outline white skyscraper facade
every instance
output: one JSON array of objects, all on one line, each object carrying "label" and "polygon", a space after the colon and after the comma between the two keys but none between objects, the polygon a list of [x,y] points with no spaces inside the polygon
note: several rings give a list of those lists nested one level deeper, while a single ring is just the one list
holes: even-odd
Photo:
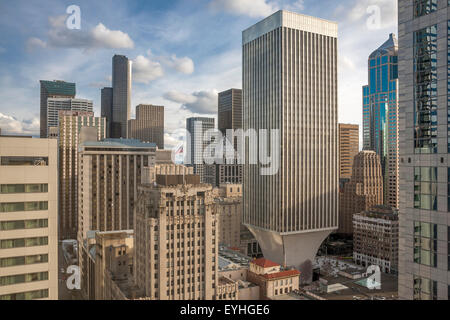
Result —
[{"label": "white skyscraper facade", "polygon": [[[303,282],[309,282],[311,264],[321,243],[338,225],[338,185],[339,175],[338,150],[337,23],[286,11],[279,11],[243,32],[243,114],[244,132],[250,129],[280,129],[280,145],[266,145],[273,154],[277,147],[280,154],[279,172],[274,175],[261,175],[262,164],[249,164],[249,146],[246,147],[246,160],[244,168],[244,222],[257,239],[266,258],[282,265],[293,266],[304,272]],[[259,152],[261,147],[261,140],[258,146]]]}]

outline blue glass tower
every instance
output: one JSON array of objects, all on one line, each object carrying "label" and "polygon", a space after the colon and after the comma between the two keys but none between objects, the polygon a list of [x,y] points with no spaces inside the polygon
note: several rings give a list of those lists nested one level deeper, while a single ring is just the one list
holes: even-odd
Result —
[{"label": "blue glass tower", "polygon": [[369,56],[368,63],[369,84],[363,87],[363,142],[364,150],[373,150],[379,155],[382,164],[384,180],[384,200],[385,204],[398,209],[398,94],[397,90],[398,86],[398,45],[397,40],[394,34],[390,34],[389,39]]}]

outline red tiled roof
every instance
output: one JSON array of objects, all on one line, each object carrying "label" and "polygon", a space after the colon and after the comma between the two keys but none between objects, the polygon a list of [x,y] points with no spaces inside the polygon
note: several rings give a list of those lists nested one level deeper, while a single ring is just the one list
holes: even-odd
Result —
[{"label": "red tiled roof", "polygon": [[259,258],[261,259],[257,259],[253,261],[252,262],[252,263],[259,266],[263,268],[277,267],[280,266],[280,265],[273,262],[264,258]]},{"label": "red tiled roof", "polygon": [[297,270],[289,270],[285,271],[282,271],[277,273],[267,274],[263,275],[264,278],[269,279],[275,279],[288,277],[299,276],[301,273]]}]

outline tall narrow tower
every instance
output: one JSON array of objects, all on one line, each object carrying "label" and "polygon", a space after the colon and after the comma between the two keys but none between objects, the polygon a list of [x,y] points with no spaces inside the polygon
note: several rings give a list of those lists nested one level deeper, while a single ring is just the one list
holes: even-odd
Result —
[{"label": "tall narrow tower", "polygon": [[[280,129],[281,145],[266,145],[273,152],[278,149],[280,153],[279,171],[274,175],[261,175],[262,164],[249,165],[249,146],[246,147],[246,159],[244,173],[244,222],[257,239],[266,258],[281,264],[295,267],[303,271],[303,282],[310,281],[311,264],[321,243],[338,225],[338,185],[339,173],[337,83],[337,23],[286,11],[279,11],[243,32],[243,106],[244,130]],[[260,140],[257,148],[261,151]]]},{"label": "tall narrow tower", "polygon": [[373,150],[379,155],[381,162],[383,174],[384,188],[384,200],[385,204],[395,208],[398,207],[398,110],[398,45],[397,40],[394,34],[390,34],[389,39],[369,56],[368,63],[369,84],[363,87],[363,136],[364,150]]},{"label": "tall narrow tower", "polygon": [[131,97],[132,63],[126,56],[116,55],[113,58],[112,80],[113,90],[111,136],[113,138],[127,138],[127,126],[131,111]]}]

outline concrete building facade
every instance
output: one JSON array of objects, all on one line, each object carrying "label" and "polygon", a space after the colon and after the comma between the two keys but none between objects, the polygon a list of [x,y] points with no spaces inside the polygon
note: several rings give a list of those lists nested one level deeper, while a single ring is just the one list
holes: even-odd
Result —
[{"label": "concrete building facade", "polygon": [[47,126],[48,138],[58,139],[59,131],[59,113],[62,111],[72,111],[89,112],[93,112],[93,101],[84,99],[51,98],[47,98]]},{"label": "concrete building facade", "polygon": [[186,145],[187,149],[185,155],[185,164],[194,168],[194,174],[199,175],[202,182],[205,183],[206,181],[206,174],[204,156],[204,150],[209,145],[208,141],[204,141],[205,133],[209,130],[215,129],[215,118],[195,117],[193,118],[188,118],[186,121],[186,129],[190,136],[190,140],[186,141]]},{"label": "concrete building facade", "polygon": [[383,204],[383,178],[380,160],[378,155],[373,151],[361,151],[354,159],[353,170],[352,177],[349,182],[345,184],[344,189],[340,196],[339,228],[338,231],[339,234],[351,236],[353,233],[353,215],[368,210],[374,206]]},{"label": "concrete building facade", "polygon": [[135,210],[138,198],[138,187],[141,182],[143,168],[154,166],[155,161],[156,145],[128,139],[106,139],[102,141],[87,141],[80,145],[79,152],[78,196],[79,200],[78,213],[78,235],[79,259],[80,271],[82,279],[86,276],[89,265],[88,261],[91,248],[89,244],[89,233],[95,231],[108,231],[129,230],[135,228]]},{"label": "concrete building facade", "polygon": [[[300,269],[309,267],[314,258],[321,243],[338,225],[339,164],[337,86],[337,23],[286,11],[279,11],[243,32],[243,107],[244,130],[278,129],[280,133],[279,145],[266,146],[270,153],[278,149],[280,156],[278,173],[274,175],[261,175],[262,164],[250,165],[247,160],[244,169],[244,222],[259,242],[265,257],[282,265],[293,266]],[[249,159],[249,150],[251,146],[245,149],[246,159]],[[254,147],[261,152],[259,146]],[[313,274],[308,272],[303,275]]]},{"label": "concrete building facade", "polygon": [[76,84],[63,81],[53,81],[41,80],[40,83],[40,138],[48,138],[48,106],[47,104],[48,98],[62,98],[71,99],[75,98],[76,94]]},{"label": "concrete building facade", "polygon": [[215,300],[218,283],[218,223],[214,208],[211,185],[199,184],[199,177],[191,176],[158,176],[156,185],[142,185],[139,189],[139,200],[137,209],[136,236],[136,281],[145,296],[153,300]]},{"label": "concrete building facade", "polygon": [[137,139],[143,142],[148,142],[155,143],[159,149],[164,149],[164,106],[145,105],[141,104],[136,107],[136,119],[132,119],[128,121],[128,138]]},{"label": "concrete building facade", "polygon": [[58,142],[59,150],[59,230],[59,239],[77,239],[78,219],[77,220],[78,208],[78,146],[86,141],[96,141],[106,139],[106,118],[94,117],[94,112],[64,111],[60,111],[59,118],[59,138]]},{"label": "concrete building facade", "polygon": [[354,232],[353,241],[353,259],[356,264],[366,267],[373,265],[378,265],[382,272],[396,274],[398,271],[398,238],[399,234],[398,211],[390,207],[380,206],[376,206],[367,211],[358,213],[353,216],[353,228]]},{"label": "concrete building facade", "polygon": [[58,295],[58,198],[57,141],[52,139],[37,139],[17,137],[0,137],[0,300],[24,300],[43,299],[58,300]]},{"label": "concrete building facade", "polygon": [[340,179],[341,180],[343,179],[347,181],[351,178],[353,166],[354,157],[359,153],[359,125],[347,124],[339,124],[339,157]]}]

